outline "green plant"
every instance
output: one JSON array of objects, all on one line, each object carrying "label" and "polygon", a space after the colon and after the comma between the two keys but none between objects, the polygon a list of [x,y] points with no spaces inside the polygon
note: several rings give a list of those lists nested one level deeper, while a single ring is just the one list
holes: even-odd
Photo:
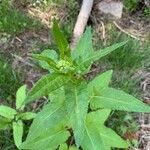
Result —
[{"label": "green plant", "polygon": [[18,88],[20,85],[21,87],[22,82],[20,78],[20,74],[12,69],[12,68],[8,62],[9,61],[4,60],[4,58],[1,58],[1,55],[0,58],[0,100],[6,100],[5,103],[7,100],[9,104],[9,99],[13,99],[14,98],[14,94]]},{"label": "green plant", "polygon": [[145,8],[144,11],[145,16],[149,18],[150,20],[150,8]]},{"label": "green plant", "polygon": [[125,8],[127,11],[132,12],[136,10],[138,5],[140,1],[138,0],[124,0],[123,3],[124,1]]},{"label": "green plant", "polygon": [[[38,150],[55,149],[69,149],[75,143],[77,150],[80,146],[84,150],[107,150],[114,147],[119,148],[128,148],[129,144],[118,135],[111,129],[105,125],[105,122],[108,118],[112,110],[117,110],[131,112],[150,112],[150,107],[134,97],[125,93],[126,92],[109,87],[109,83],[112,75],[112,70],[107,71],[96,77],[91,81],[87,81],[84,75],[89,72],[92,64],[97,60],[105,56],[114,50],[126,44],[126,42],[118,43],[99,51],[94,51],[92,47],[92,41],[91,28],[89,27],[73,51],[71,50],[67,41],[57,25],[56,21],[54,21],[53,28],[53,32],[54,38],[59,50],[59,54],[58,54],[52,50],[49,51],[49,55],[43,54],[32,54],[33,57],[38,60],[44,62],[44,68],[48,69],[50,73],[42,77],[27,94],[24,102],[27,103],[31,102],[43,96],[49,95],[50,101],[36,116],[30,128],[26,140],[18,147],[21,149],[34,149]],[[72,143],[67,145],[64,143]]]},{"label": "green plant", "polygon": [[10,107],[3,105],[0,106],[0,130],[4,130],[9,128],[13,128],[13,135],[14,141],[16,146],[19,147],[19,146],[22,142],[23,130],[23,121],[26,120],[30,120],[34,118],[36,114],[31,112],[23,112],[25,105],[23,103],[25,99],[26,95],[26,85],[22,85],[18,90],[16,94],[16,110]]}]

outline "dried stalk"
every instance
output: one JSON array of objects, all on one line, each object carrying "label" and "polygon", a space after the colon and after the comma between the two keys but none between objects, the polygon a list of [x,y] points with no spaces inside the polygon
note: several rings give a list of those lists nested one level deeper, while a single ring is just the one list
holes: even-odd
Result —
[{"label": "dried stalk", "polygon": [[83,0],[82,4],[77,20],[74,28],[72,40],[71,44],[71,48],[74,48],[76,44],[82,35],[83,33],[88,20],[91,12],[94,0]]}]

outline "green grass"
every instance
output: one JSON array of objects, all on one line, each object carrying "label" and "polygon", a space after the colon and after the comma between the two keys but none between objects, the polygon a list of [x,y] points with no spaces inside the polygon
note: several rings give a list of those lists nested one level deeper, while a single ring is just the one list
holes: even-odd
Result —
[{"label": "green grass", "polygon": [[123,0],[125,8],[126,11],[131,12],[135,11],[136,10],[139,3],[139,1],[137,0]]},{"label": "green grass", "polygon": [[11,65],[2,58],[0,58],[0,98],[1,102],[5,103],[9,102],[7,103],[13,103],[14,97],[16,92],[18,88],[22,83],[21,79],[19,75],[19,73],[15,72],[11,67]]},{"label": "green grass", "polygon": [[13,6],[12,5],[9,1],[5,0],[1,2],[0,7],[0,32],[5,32],[9,34],[16,34],[26,31],[28,29],[36,30],[40,28],[41,26],[40,22],[38,20],[34,20],[34,19],[29,17],[25,14]]},{"label": "green grass", "polygon": [[145,8],[144,10],[144,14],[150,21],[150,8]]},{"label": "green grass", "polygon": [[17,149],[14,144],[12,133],[12,132],[11,128],[10,130],[4,130],[6,131],[0,130],[0,149],[3,150],[17,150]]},{"label": "green grass", "polygon": [[95,42],[96,43],[95,45],[96,49],[101,48],[107,47],[113,43],[115,43],[123,41],[128,41],[126,45],[116,50],[99,62],[98,61],[98,65],[102,66],[105,70],[112,69],[114,70],[112,85],[118,88],[120,88],[126,91],[127,92],[137,95],[139,95],[139,90],[137,85],[139,81],[132,78],[133,75],[140,69],[144,68],[148,61],[150,52],[149,53],[149,49],[150,43],[144,43],[144,44],[137,40],[133,39],[117,30],[112,24],[109,24],[107,30],[107,34],[108,36],[106,40],[106,44],[104,45],[103,41],[100,40],[100,39]]}]

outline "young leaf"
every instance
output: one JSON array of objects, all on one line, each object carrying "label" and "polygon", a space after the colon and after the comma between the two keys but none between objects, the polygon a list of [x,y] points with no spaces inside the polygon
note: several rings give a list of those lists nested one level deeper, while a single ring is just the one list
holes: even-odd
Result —
[{"label": "young leaf", "polygon": [[26,113],[19,114],[19,118],[21,118],[21,120],[30,120],[35,118],[36,114],[37,113],[29,112],[24,112]]},{"label": "young leaf", "polygon": [[96,91],[100,91],[99,92],[104,89],[107,88],[110,82],[112,75],[113,71],[112,70],[108,70],[110,71],[107,71],[101,74],[96,77],[91,81],[89,82],[88,87],[88,91],[92,94],[94,89],[96,89]]},{"label": "young leaf", "polygon": [[78,64],[77,70],[79,70],[83,71],[86,69],[83,70],[83,68],[88,68],[93,62],[98,60],[103,57],[107,55],[118,48],[126,44],[127,42],[128,41],[124,42],[121,42],[108,47],[102,50],[93,52],[93,54],[92,54],[81,62],[79,63],[81,64]]},{"label": "young leaf", "polygon": [[54,38],[57,45],[59,49],[60,53],[60,58],[63,59],[66,57],[64,56],[70,57],[71,49],[70,51],[69,45],[65,37],[59,28],[58,24],[56,20],[54,20],[53,23],[53,28],[52,29]]},{"label": "young leaf", "polygon": [[20,109],[21,108],[24,101],[26,97],[26,85],[22,85],[24,86],[21,86],[18,90],[16,94],[16,109]]},{"label": "young leaf", "polygon": [[88,57],[93,53],[92,40],[91,27],[87,27],[86,31],[85,32],[77,44],[77,45],[73,51],[72,52],[72,56],[74,61],[76,58],[76,62],[77,60],[79,64],[80,63],[80,59],[81,57],[82,61],[86,58]]},{"label": "young leaf", "polygon": [[18,149],[21,143],[22,143],[23,129],[23,122],[20,120],[16,121],[18,122],[13,122],[13,136],[15,144],[17,147]]},{"label": "young leaf", "polygon": [[10,119],[14,119],[14,114],[15,116],[17,114],[16,110],[13,109],[7,106],[1,105],[0,108],[0,116],[6,117],[6,118]]},{"label": "young leaf", "polygon": [[[42,51],[41,55],[44,56],[45,56],[51,59],[55,62],[59,61],[58,60],[58,55],[56,51],[55,50],[51,50],[47,49],[43,51]],[[48,63],[44,61],[39,61],[40,66],[44,69],[49,70],[51,72],[53,72],[52,68],[51,70]]]},{"label": "young leaf", "polygon": [[105,108],[111,109],[114,110],[120,110],[132,112],[150,112],[150,108],[149,106],[145,104],[141,101],[130,95],[125,93],[125,92],[111,88],[106,88],[105,90],[100,92],[99,95],[92,96],[91,98],[90,105],[92,109]]},{"label": "young leaf", "polygon": [[68,138],[70,136],[68,131],[65,129],[68,123],[67,113],[66,112],[64,104],[64,98],[62,96],[62,99],[58,101],[53,101],[46,105],[42,110],[42,111],[37,114],[35,119],[34,119],[29,131],[26,141],[21,145],[21,148],[26,149],[45,149],[48,147],[53,150],[54,148],[55,150],[58,146],[59,145],[65,142]]},{"label": "young leaf", "polygon": [[77,147],[79,147],[83,138],[84,134],[84,125],[88,108],[89,101],[88,100],[88,95],[87,90],[84,85],[84,83],[82,83],[82,86],[69,85],[65,85],[67,86],[65,90],[65,94],[66,98],[65,102],[67,111],[68,112],[68,116],[70,119],[71,126],[72,126],[75,139],[75,140]]},{"label": "young leaf", "polygon": [[65,84],[69,81],[69,77],[62,74],[58,74],[54,73],[53,74],[49,74],[44,76],[39,80],[37,82],[34,86],[29,92],[26,99],[26,103],[30,102],[39,98],[43,96],[45,96],[49,94],[51,92],[59,88]]},{"label": "young leaf", "polygon": [[46,62],[49,66],[48,67],[52,69],[53,69],[53,70],[58,72],[58,70],[56,62],[55,62],[50,58],[46,56],[44,56],[40,54],[32,54],[32,57],[40,61],[42,61]]}]

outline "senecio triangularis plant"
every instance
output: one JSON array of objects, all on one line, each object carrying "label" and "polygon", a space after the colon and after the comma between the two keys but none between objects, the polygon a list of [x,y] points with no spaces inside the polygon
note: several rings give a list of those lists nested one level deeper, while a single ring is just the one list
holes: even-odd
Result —
[{"label": "senecio triangularis plant", "polygon": [[150,112],[150,107],[134,97],[120,90],[109,87],[109,83],[111,79],[113,71],[110,70],[98,75],[91,81],[86,80],[85,76],[90,70],[93,63],[118,48],[126,44],[126,42],[118,43],[104,49],[96,51],[93,51],[91,29],[89,26],[75,48],[72,51],[67,41],[59,28],[58,24],[54,20],[52,30],[55,41],[58,47],[58,53],[53,50],[46,50],[39,54],[32,54],[33,58],[38,60],[41,66],[50,72],[46,75],[42,76],[27,94],[24,104],[34,101],[44,96],[49,96],[50,101],[42,109],[36,116],[32,123],[25,141],[16,146],[20,149],[29,150],[72,150],[82,149],[85,150],[110,150],[114,148],[128,149],[129,143],[118,135],[110,128],[105,125],[105,122],[108,118],[112,110],[117,110],[131,112]]}]

